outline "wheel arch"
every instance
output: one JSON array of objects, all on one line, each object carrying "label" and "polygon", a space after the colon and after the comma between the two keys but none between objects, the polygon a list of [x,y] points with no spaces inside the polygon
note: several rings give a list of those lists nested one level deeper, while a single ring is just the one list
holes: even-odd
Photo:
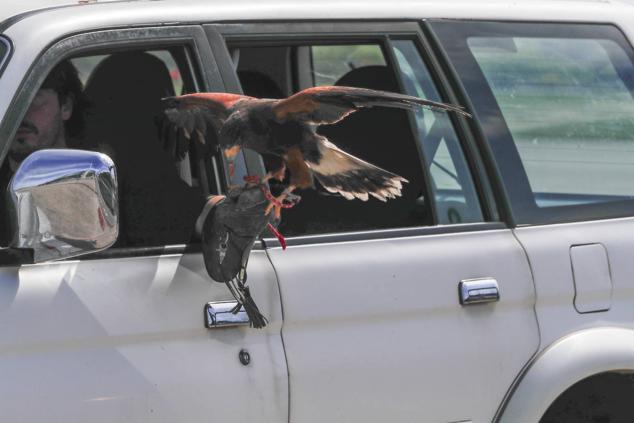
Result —
[{"label": "wheel arch", "polygon": [[570,334],[556,341],[538,354],[518,381],[498,414],[497,422],[504,423],[538,422],[551,404],[564,392],[582,379],[601,373],[619,371],[634,371],[634,330],[625,328],[611,327],[603,327],[578,331]]}]

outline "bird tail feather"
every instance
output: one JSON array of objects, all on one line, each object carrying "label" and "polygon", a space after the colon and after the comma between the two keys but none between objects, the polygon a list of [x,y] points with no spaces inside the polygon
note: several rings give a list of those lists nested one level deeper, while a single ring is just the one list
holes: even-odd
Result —
[{"label": "bird tail feather", "polygon": [[385,170],[343,151],[324,137],[319,137],[317,140],[320,156],[319,160],[306,160],[306,164],[313,172],[315,177],[327,191],[340,194],[346,199],[351,200],[356,198],[365,201],[371,196],[383,201],[401,196],[402,184],[408,182],[405,178]]}]

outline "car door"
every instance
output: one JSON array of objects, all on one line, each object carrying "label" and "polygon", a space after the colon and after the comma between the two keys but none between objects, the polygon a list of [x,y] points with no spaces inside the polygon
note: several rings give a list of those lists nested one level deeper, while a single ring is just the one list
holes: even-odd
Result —
[{"label": "car door", "polygon": [[[337,126],[319,129],[340,147],[408,179],[401,199],[383,204],[377,201],[354,202],[309,191],[300,192],[301,203],[283,214],[280,230],[288,236],[285,251],[274,240],[265,239],[267,254],[276,270],[284,311],[283,335],[289,371],[291,422],[344,421],[348,422],[387,421],[490,422],[511,384],[538,347],[539,339],[534,311],[535,295],[526,255],[508,227],[498,219],[464,121],[456,117],[422,111],[412,113],[378,110],[370,112],[360,111]],[[299,24],[220,25],[221,39],[207,29],[218,50],[225,41],[245,94],[282,97],[313,85],[349,85],[404,92],[437,100],[455,100],[445,81],[432,78],[440,70],[415,23],[394,23]],[[471,295],[490,293],[489,303],[474,303],[459,295],[459,287],[472,288]]]},{"label": "car door", "polygon": [[[225,286],[211,280],[206,272],[198,241],[190,241],[196,210],[191,207],[222,187],[221,170],[215,158],[191,150],[182,162],[158,161],[161,151],[152,122],[140,117],[146,111],[137,100],[144,101],[148,81],[159,79],[146,64],[159,65],[172,90],[224,90],[222,83],[202,28],[194,26],[170,27],[110,30],[74,35],[53,45],[34,64],[3,123],[1,143],[5,151],[29,103],[47,72],[61,59],[70,59],[83,75],[95,112],[86,122],[86,143],[113,156],[120,178],[120,231],[118,244],[111,249],[82,258],[39,264],[26,264],[19,251],[1,249],[0,290],[0,407],[5,421],[89,421],[93,422],[198,421],[286,421],[288,408],[287,373],[281,337],[281,305],[274,271],[264,251],[255,248],[249,262],[251,289],[270,325],[261,331],[247,326],[207,330],[203,313],[206,303],[233,300]],[[4,32],[7,38],[26,43],[30,21],[28,17]],[[4,72],[15,72],[29,57],[16,49]],[[145,141],[136,126],[144,126],[154,138]],[[116,96],[128,94],[129,105]],[[114,114],[123,110],[136,119]],[[170,183],[163,179],[165,172],[174,177]]]},{"label": "car door", "polygon": [[631,183],[634,159],[631,132],[634,88],[631,77],[634,71],[632,47],[621,31],[612,25],[578,24],[516,24],[487,22],[473,23],[461,22],[447,23],[435,22],[430,24],[446,49],[483,124],[482,131],[498,164],[517,226],[514,232],[527,251],[533,271],[539,300],[536,307],[544,348],[571,332],[591,327],[616,326],[631,327],[633,315],[629,301],[631,285],[634,213]]}]

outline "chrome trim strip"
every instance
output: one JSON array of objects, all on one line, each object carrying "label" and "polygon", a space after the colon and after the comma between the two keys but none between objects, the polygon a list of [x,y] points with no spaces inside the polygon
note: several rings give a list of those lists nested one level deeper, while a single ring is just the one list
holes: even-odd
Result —
[{"label": "chrome trim strip", "polygon": [[[345,242],[406,237],[470,232],[509,229],[503,222],[484,222],[482,223],[474,223],[450,225],[443,225],[420,227],[413,227],[386,229],[371,230],[356,232],[349,232],[311,235],[292,237],[286,238],[287,246],[293,246],[340,242]],[[279,241],[275,238],[264,238],[262,242],[265,248],[272,248],[281,247]]]}]

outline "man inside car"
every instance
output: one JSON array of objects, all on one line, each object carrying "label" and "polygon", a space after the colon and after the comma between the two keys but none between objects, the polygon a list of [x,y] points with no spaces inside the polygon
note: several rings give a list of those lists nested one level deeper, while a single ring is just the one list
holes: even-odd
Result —
[{"label": "man inside car", "polygon": [[[11,144],[10,149],[0,171],[0,188],[4,194],[11,178],[23,160],[32,153],[38,150],[48,148],[83,148],[80,141],[84,126],[84,110],[86,106],[86,102],[83,92],[83,85],[78,75],[78,71],[70,61],[61,61],[48,75],[30,105]],[[5,212],[0,221],[0,245],[5,246],[9,243],[8,224],[8,217]]]},{"label": "man inside car", "polygon": [[30,106],[12,142],[7,159],[12,174],[20,164],[30,153],[45,148],[63,148],[70,147],[73,139],[79,137],[84,125],[83,108],[85,102],[83,98],[83,87],[76,68],[68,61],[63,61],[52,70],[38,91]]}]

